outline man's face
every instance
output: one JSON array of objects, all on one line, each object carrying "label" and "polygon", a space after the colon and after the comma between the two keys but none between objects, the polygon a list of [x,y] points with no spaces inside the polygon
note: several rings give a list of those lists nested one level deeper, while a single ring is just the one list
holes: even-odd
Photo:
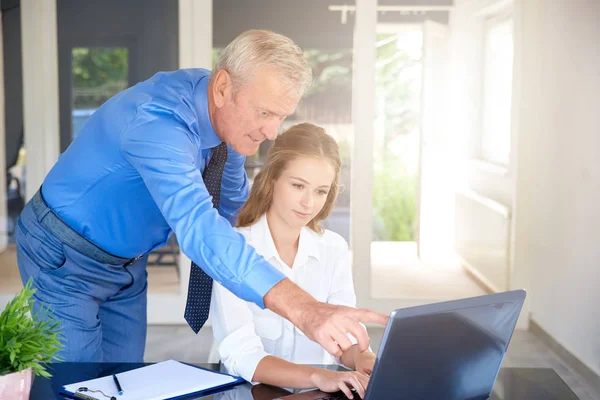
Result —
[{"label": "man's face", "polygon": [[[246,85],[234,89],[232,82],[220,83],[218,79],[215,84],[217,92],[222,89],[220,103],[216,101],[217,106],[214,116],[215,129],[221,138],[233,147],[233,149],[242,155],[247,156],[254,154],[265,139],[274,140],[277,136],[280,125],[285,118],[293,113],[300,100],[300,96],[291,94],[288,87],[280,81],[278,73],[269,67],[259,67],[253,76]],[[228,89],[222,85],[229,85]]]}]

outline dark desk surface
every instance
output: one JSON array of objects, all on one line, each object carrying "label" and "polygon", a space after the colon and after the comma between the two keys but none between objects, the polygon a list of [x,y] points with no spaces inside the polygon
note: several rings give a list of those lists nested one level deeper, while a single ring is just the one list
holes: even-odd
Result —
[{"label": "dark desk surface", "polygon": [[[578,399],[559,376],[552,369],[536,368],[502,368],[496,382],[491,400],[574,400]],[[50,379],[36,377],[33,385],[30,400],[49,400],[58,399],[62,400],[67,398],[58,394],[63,385],[95,378],[134,369],[149,364],[121,363],[61,363],[51,365],[49,369],[54,376]],[[261,385],[252,386],[248,384],[243,384],[228,390],[204,397],[190,397],[185,400],[199,399],[210,400],[271,400],[286,393],[284,389]],[[203,367],[219,371],[219,364],[197,364]]]}]

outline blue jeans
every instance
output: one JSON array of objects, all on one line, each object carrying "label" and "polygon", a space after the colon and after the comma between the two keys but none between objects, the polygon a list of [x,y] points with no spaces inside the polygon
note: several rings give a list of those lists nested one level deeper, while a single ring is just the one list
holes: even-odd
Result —
[{"label": "blue jeans", "polygon": [[117,257],[105,252],[74,231],[58,218],[45,203],[38,192],[21,213],[16,230],[17,258],[21,276],[24,284],[33,277],[33,287],[37,290],[34,296],[34,313],[40,309],[41,304],[46,305],[54,317],[59,320],[62,331],[61,338],[64,346],[58,355],[66,361],[81,362],[142,362],[144,354],[147,322],[147,255],[131,260]]}]

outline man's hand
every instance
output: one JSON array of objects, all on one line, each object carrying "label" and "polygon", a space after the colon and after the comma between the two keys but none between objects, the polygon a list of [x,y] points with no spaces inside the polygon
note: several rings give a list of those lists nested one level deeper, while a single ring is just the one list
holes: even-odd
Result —
[{"label": "man's hand", "polygon": [[366,330],[360,323],[363,322],[373,322],[383,324],[387,323],[387,316],[379,314],[369,310],[333,305],[318,302],[314,302],[310,304],[303,305],[304,310],[298,320],[290,320],[310,338],[320,344],[331,354],[335,356],[339,356],[353,345],[348,337],[348,333],[352,335],[357,341],[358,350],[363,351],[367,350],[370,344],[370,340]]},{"label": "man's hand", "polygon": [[319,344],[334,356],[339,356],[353,345],[348,338],[349,333],[357,340],[358,350],[362,352],[368,349],[370,340],[365,329],[360,323],[371,322],[386,325],[388,316],[369,310],[334,305],[318,302],[288,279],[284,279],[272,288],[264,297],[264,303],[267,308],[289,320],[311,339]]}]

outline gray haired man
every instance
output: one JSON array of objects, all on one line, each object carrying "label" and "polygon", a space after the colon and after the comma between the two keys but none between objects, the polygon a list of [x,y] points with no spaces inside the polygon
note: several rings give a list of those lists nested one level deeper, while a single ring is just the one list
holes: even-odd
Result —
[{"label": "gray haired man", "polygon": [[60,355],[67,361],[142,362],[145,347],[147,292],[146,265],[149,252],[165,244],[174,232],[183,251],[193,262],[185,317],[196,332],[208,317],[212,278],[239,297],[282,315],[335,356],[350,347],[349,333],[356,337],[362,350],[368,347],[368,337],[360,322],[386,323],[386,317],[375,312],[320,303],[287,279],[255,251],[231,226],[248,194],[248,181],[244,169],[245,156],[253,155],[265,139],[275,140],[281,122],[293,112],[312,79],[311,72],[301,50],[288,38],[271,32],[254,30],[241,34],[223,52],[213,73],[199,68],[159,73],[110,99],[97,110],[49,173],[40,189],[22,212],[16,234],[19,267],[23,281],[34,277],[36,306],[44,302],[61,322],[66,342]]}]

